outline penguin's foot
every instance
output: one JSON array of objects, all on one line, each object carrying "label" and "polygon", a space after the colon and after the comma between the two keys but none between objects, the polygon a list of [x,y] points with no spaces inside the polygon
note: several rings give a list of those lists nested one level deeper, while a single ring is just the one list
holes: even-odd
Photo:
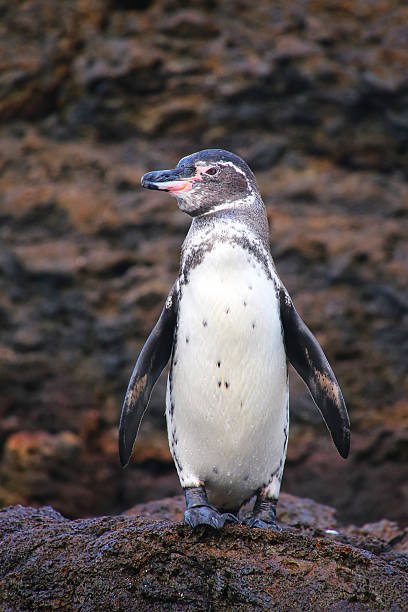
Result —
[{"label": "penguin's foot", "polygon": [[252,528],[272,529],[279,532],[283,530],[276,524],[276,520],[273,522],[266,521],[258,518],[252,514],[244,519],[243,524],[244,524]]},{"label": "penguin's foot", "polygon": [[253,513],[244,519],[243,524],[244,524],[250,527],[268,529],[273,529],[277,531],[281,531],[281,528],[276,523],[276,511],[277,499],[265,499],[259,494],[254,505]]},{"label": "penguin's foot", "polygon": [[190,528],[194,529],[200,525],[208,525],[215,529],[221,529],[227,521],[236,524],[240,521],[231,513],[221,513],[215,508],[211,506],[200,506],[187,509],[184,514],[184,521]]},{"label": "penguin's foot", "polygon": [[213,506],[209,504],[205,489],[202,485],[198,487],[190,487],[185,489],[185,495],[187,508],[184,514],[184,522],[193,529],[200,525],[208,525],[216,529],[221,529],[227,521],[235,524],[239,524],[237,517],[230,513],[221,513]]}]

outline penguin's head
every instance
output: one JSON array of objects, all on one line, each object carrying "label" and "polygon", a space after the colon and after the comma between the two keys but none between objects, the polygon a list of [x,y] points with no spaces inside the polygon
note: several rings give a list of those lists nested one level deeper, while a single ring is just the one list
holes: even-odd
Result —
[{"label": "penguin's head", "polygon": [[228,208],[238,208],[259,195],[255,178],[247,164],[237,155],[221,149],[206,149],[182,158],[174,169],[149,172],[142,177],[141,183],[144,188],[167,191],[176,197],[180,209],[193,217]]}]

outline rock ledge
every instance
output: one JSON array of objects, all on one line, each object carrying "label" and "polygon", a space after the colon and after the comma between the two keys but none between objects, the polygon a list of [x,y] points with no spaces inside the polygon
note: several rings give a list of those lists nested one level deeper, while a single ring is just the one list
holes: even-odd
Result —
[{"label": "rock ledge", "polygon": [[[145,517],[124,515],[70,521],[48,506],[38,509],[15,506],[0,510],[0,602],[5,610],[32,610],[79,609],[83,611],[106,610],[323,610],[406,610],[408,598],[408,554],[393,550],[392,542],[405,540],[405,532],[395,535],[390,543],[373,537],[363,528],[340,528],[336,525],[333,511],[310,500],[303,500],[282,494],[281,516],[288,519],[281,533],[231,526],[218,533],[206,528],[194,533],[169,519],[182,511],[182,498],[172,498],[133,508],[130,514],[143,510]],[[308,524],[314,513],[316,520],[315,529]],[[387,531],[382,521],[382,534]]]}]

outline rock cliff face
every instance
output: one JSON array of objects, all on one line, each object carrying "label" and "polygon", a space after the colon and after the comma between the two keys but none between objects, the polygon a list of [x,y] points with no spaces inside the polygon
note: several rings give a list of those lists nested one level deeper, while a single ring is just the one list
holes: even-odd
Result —
[{"label": "rock cliff face", "polygon": [[0,511],[0,603],[8,610],[36,609],[51,610],[71,609],[92,610],[263,610],[346,611],[381,610],[405,611],[408,598],[408,532],[387,521],[358,529],[338,527],[333,509],[312,502],[282,494],[278,519],[285,522],[281,533],[235,526],[216,533],[208,527],[194,533],[176,521],[180,519],[184,505],[181,498],[167,499],[136,507],[126,516],[107,517],[69,521],[50,507],[35,508],[11,507]]},{"label": "rock cliff face", "polygon": [[232,2],[152,0],[143,2],[95,0],[28,0],[18,3],[1,2],[0,151],[0,504],[50,504],[70,517],[111,513],[149,499],[179,492],[167,446],[163,415],[164,377],[157,388],[130,468],[124,472],[118,468],[116,430],[121,402],[133,364],[177,272],[179,249],[189,224],[169,196],[139,190],[139,177],[147,170],[173,166],[181,156],[204,147],[225,147],[245,157],[256,173],[267,206],[271,229],[271,247],[281,276],[302,315],[319,338],[343,388],[353,423],[352,454],[347,463],[338,458],[301,383],[293,378],[291,435],[283,489],[335,505],[343,519],[361,523],[386,517],[408,523],[408,399],[408,182],[408,71],[407,8],[402,0],[362,2]]}]

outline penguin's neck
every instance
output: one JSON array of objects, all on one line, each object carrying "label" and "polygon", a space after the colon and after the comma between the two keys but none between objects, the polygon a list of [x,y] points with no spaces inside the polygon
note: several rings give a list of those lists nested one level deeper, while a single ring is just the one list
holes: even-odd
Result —
[{"label": "penguin's neck", "polygon": [[252,235],[253,239],[259,239],[264,245],[267,250],[269,247],[269,231],[265,207],[261,198],[258,195],[253,194],[242,199],[229,202],[221,203],[209,211],[193,219],[189,233],[194,234],[203,232],[207,235],[212,232],[215,235],[220,233],[227,238],[230,235],[235,234],[239,231],[245,231],[248,235]]},{"label": "penguin's neck", "polygon": [[183,280],[187,282],[190,271],[202,262],[207,253],[221,243],[230,243],[251,252],[264,267],[268,275],[274,267],[269,248],[269,235],[268,226],[264,204],[260,198],[256,198],[250,207],[245,201],[242,206],[239,201],[235,202],[235,206],[227,207],[221,205],[211,212],[199,216],[193,219],[190,229],[183,244],[180,275]]}]

